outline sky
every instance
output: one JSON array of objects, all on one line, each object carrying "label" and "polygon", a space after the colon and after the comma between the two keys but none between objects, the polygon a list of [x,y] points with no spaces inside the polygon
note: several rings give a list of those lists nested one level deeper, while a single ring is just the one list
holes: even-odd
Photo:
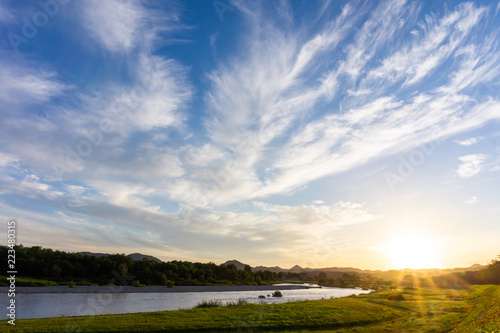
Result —
[{"label": "sky", "polygon": [[[162,259],[221,263],[234,258],[252,266],[353,267],[368,269],[460,267],[487,263],[500,253],[500,1],[262,1],[230,0],[184,1],[70,0],[0,1],[0,220],[17,220],[17,243],[70,251],[150,254]],[[6,225],[0,233],[6,244]]]}]

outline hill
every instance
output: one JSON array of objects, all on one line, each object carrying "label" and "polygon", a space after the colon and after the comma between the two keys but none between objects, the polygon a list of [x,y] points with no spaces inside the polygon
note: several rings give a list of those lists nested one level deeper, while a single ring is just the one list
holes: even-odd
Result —
[{"label": "hill", "polygon": [[229,260],[222,264],[222,265],[227,266],[232,264],[233,265],[239,270],[244,270],[244,269],[246,265],[237,260],[233,259],[234,260]]},{"label": "hill", "polygon": [[[341,277],[343,273],[356,273],[361,277],[369,275],[373,277],[385,280],[396,280],[401,279],[407,275],[412,275],[416,277],[429,277],[455,273],[474,271],[478,271],[488,266],[487,265],[475,264],[468,267],[443,269],[411,269],[389,270],[385,271],[379,270],[363,270],[358,268],[350,267],[303,268],[299,265],[295,265],[289,269],[276,266],[259,266],[251,267],[252,272],[267,271],[274,273],[291,273],[298,274],[305,279],[311,278],[315,278],[319,273],[324,272],[328,278],[337,278]],[[146,255],[138,253],[133,253],[128,255],[135,261],[141,260],[144,258],[157,262],[163,261],[151,255]],[[224,262],[222,265],[226,266],[231,264],[235,265],[238,270],[244,270],[246,264],[234,259]],[[109,254],[104,253],[78,252],[81,254],[96,257],[108,256]]]},{"label": "hill", "polygon": [[154,261],[159,263],[163,261],[153,256],[149,255],[145,255],[138,253],[133,253],[128,255],[131,258],[135,261],[146,259],[151,260],[149,261]]},{"label": "hill", "polygon": [[[303,268],[299,265],[295,265],[289,269],[276,266],[259,266],[251,267],[252,272],[267,271],[274,273],[291,273],[298,274],[301,279],[315,279],[319,273],[325,273],[327,278],[338,278],[342,277],[343,273],[356,273],[362,278],[368,275],[375,278],[379,278],[385,280],[401,280],[407,275],[412,275],[416,277],[429,277],[457,273],[478,271],[488,266],[487,265],[475,264],[468,267],[441,269],[411,269],[389,270],[385,271],[379,270],[363,270],[358,268],[350,267]],[[152,261],[161,262],[161,260],[153,256],[136,253],[127,255],[136,261],[145,258]],[[224,262],[222,265],[226,266],[231,264],[235,265],[238,270],[244,270],[246,264],[234,259]],[[83,255],[88,255],[96,257],[108,256],[109,254],[102,253],[82,252],[78,252]]]},{"label": "hill", "polygon": [[[145,255],[138,253],[131,253],[133,254],[126,255],[131,258],[135,261],[141,260],[145,258],[149,260],[154,261],[159,263],[163,261],[151,255]],[[83,252],[77,252],[82,255],[87,255],[93,257],[103,257],[108,256],[111,254],[103,253]]]},{"label": "hill", "polygon": [[102,257],[107,256],[110,254],[102,253],[85,252],[77,252],[82,255],[87,255],[93,257]]},{"label": "hill", "polygon": [[[341,277],[343,273],[356,273],[361,277],[369,275],[376,278],[380,278],[384,280],[394,280],[401,279],[407,275],[412,275],[418,277],[424,277],[439,276],[439,275],[474,271],[478,271],[488,266],[486,265],[475,264],[468,267],[444,269],[439,269],[435,268],[431,269],[406,269],[382,271],[383,270],[364,270],[352,267],[336,267],[314,268],[303,268],[298,265],[296,265],[289,269],[278,267],[280,266],[258,266],[252,267],[252,272],[265,271],[269,271],[275,273],[288,273],[286,272],[297,274],[305,278],[313,278],[322,272],[325,273],[328,278],[337,278]],[[223,264],[225,265],[233,263],[239,269],[243,269],[246,264],[234,259]]]}]

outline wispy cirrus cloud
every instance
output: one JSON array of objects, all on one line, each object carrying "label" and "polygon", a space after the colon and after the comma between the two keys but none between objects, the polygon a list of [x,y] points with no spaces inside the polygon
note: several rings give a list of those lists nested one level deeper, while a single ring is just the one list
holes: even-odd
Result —
[{"label": "wispy cirrus cloud", "polygon": [[186,118],[182,111],[185,109],[193,94],[193,88],[187,79],[188,69],[173,60],[150,55],[141,55],[138,60],[138,64],[134,71],[135,80],[133,85],[116,85],[99,94],[98,98],[89,99],[88,101],[93,106],[92,110],[99,119],[105,118],[112,122],[115,132],[127,135],[135,131],[141,131],[145,132],[159,128],[174,127],[180,127]]},{"label": "wispy cirrus cloud", "polygon": [[[211,165],[211,175],[217,178],[215,191],[207,188],[213,182],[209,177],[178,181],[174,193],[182,193],[186,186],[209,201],[220,203],[263,197],[287,192],[321,177],[345,171],[378,158],[406,150],[429,141],[443,138],[472,129],[499,117],[496,99],[475,105],[473,96],[458,93],[497,76],[499,59],[495,52],[496,46],[487,39],[483,45],[475,45],[469,37],[487,11],[486,7],[478,7],[471,3],[461,4],[441,18],[427,17],[425,21],[401,20],[415,15],[422,8],[399,1],[395,3],[382,2],[372,12],[351,43],[347,45],[344,59],[325,68],[324,57],[337,52],[336,46],[343,42],[353,25],[368,10],[353,11],[349,5],[320,32],[305,40],[298,39],[292,32],[284,33],[267,21],[250,19],[256,31],[247,43],[250,53],[210,74],[212,88],[206,96],[211,115],[206,121],[206,127],[215,149],[229,149],[224,166]],[[430,80],[437,70],[447,72],[450,80],[440,80],[438,85],[410,96],[403,89]],[[325,116],[297,125],[296,120],[317,108],[317,103],[330,101],[335,95],[342,100],[342,104],[330,104]],[[417,37],[401,42],[398,38],[413,25],[418,27]],[[371,66],[371,58],[381,53],[383,48],[394,49],[394,53],[385,53],[378,67]],[[263,37],[257,33],[264,23],[271,33]],[[269,162],[266,173],[257,166],[265,159]],[[403,91],[392,91],[396,82],[402,83]],[[456,59],[456,66],[450,68],[447,62],[450,57]],[[281,144],[273,148],[273,141],[280,139]],[[175,194],[174,198],[186,200]],[[270,38],[274,44],[267,43]]]},{"label": "wispy cirrus cloud", "polygon": [[146,19],[147,13],[138,1],[118,1],[114,0],[106,1],[89,0],[83,6],[83,14],[84,24],[95,40],[99,42],[102,46],[111,51],[116,51],[127,52],[137,47],[141,41],[143,30],[143,25]]},{"label": "wispy cirrus cloud", "polygon": [[348,45],[346,58],[339,64],[339,71],[347,73],[351,78],[355,80],[366,71],[366,65],[384,45],[397,38],[400,29],[407,23],[406,20],[411,20],[416,17],[420,8],[414,3],[408,5],[406,0],[399,0],[397,1],[388,1],[382,2],[370,12],[370,15],[356,34],[352,43]]},{"label": "wispy cirrus cloud", "polygon": [[[0,99],[2,103],[16,105],[2,113],[2,128],[4,135],[0,140],[9,142],[6,156],[14,156],[47,180],[77,180],[97,191],[109,194],[102,197],[112,203],[119,201],[150,206],[147,202],[137,199],[157,191],[144,191],[143,179],[151,177],[165,178],[178,177],[184,172],[174,149],[147,142],[148,138],[166,136],[165,128],[180,128],[188,117],[183,113],[193,94],[192,84],[187,80],[188,68],[173,59],[152,54],[158,34],[178,29],[176,11],[164,12],[150,11],[140,2],[107,2],[89,1],[77,4],[80,25],[84,31],[90,31],[89,40],[103,47],[111,58],[130,63],[124,70],[129,79],[121,82],[97,82],[91,90],[65,84],[56,70],[34,69],[30,67],[51,68],[42,64],[28,65],[24,62],[13,65],[3,61],[0,70],[2,77]],[[128,140],[135,132],[145,136],[139,142]],[[22,109],[26,104],[36,108],[37,112],[27,112]],[[59,103],[50,103],[56,96]],[[132,180],[129,176],[131,172],[136,175]],[[108,131],[103,131],[103,120]],[[21,132],[30,134],[18,136]]]},{"label": "wispy cirrus cloud", "polygon": [[111,53],[118,51],[129,55],[116,55],[129,58],[129,75],[132,79],[130,84],[113,84],[104,90],[97,99],[92,100],[94,112],[98,112],[100,117],[109,117],[114,124],[115,130],[124,133],[129,133],[136,130],[145,131],[172,126],[180,126],[185,118],[180,112],[187,104],[193,94],[192,84],[187,81],[188,68],[182,65],[176,60],[158,56],[153,54],[160,33],[182,29],[178,22],[178,15],[176,10],[156,12],[147,8],[144,3],[133,1],[113,1],[108,2],[92,1],[82,4],[82,22],[83,28],[91,31],[95,41]]},{"label": "wispy cirrus cloud", "polygon": [[[159,11],[158,4],[150,3],[143,1],[133,1],[129,0],[121,1],[116,0],[104,1],[91,0],[78,4],[81,11],[79,16],[83,28],[89,33],[89,37],[96,42],[107,51],[120,54],[143,50],[152,51],[158,44],[186,42],[186,40],[178,39],[160,39],[158,35],[191,28],[181,24],[179,17],[179,7],[173,2],[164,3],[164,8]],[[163,38],[169,37],[163,34]]]},{"label": "wispy cirrus cloud", "polygon": [[473,137],[463,140],[457,140],[453,141],[460,145],[465,146],[470,146],[475,144],[485,139],[483,138],[485,137],[478,136],[480,137]]},{"label": "wispy cirrus cloud", "polygon": [[[247,199],[252,197],[260,185],[258,172],[253,168],[263,156],[266,145],[286,134],[295,120],[320,101],[331,98],[336,84],[331,78],[321,79],[314,67],[318,59],[322,59],[332,52],[345,37],[352,26],[360,17],[351,5],[346,5],[339,16],[326,24],[323,30],[307,40],[297,32],[287,33],[271,25],[266,21],[255,20],[253,14],[248,14],[253,26],[245,42],[250,53],[240,58],[235,58],[227,64],[221,64],[218,69],[208,75],[212,87],[205,96],[209,116],[205,120],[205,127],[212,146],[211,150],[225,151],[225,163],[208,165],[201,170],[191,169],[189,179],[181,179],[172,188],[172,198],[181,201],[202,197],[221,203],[231,200]],[[230,181],[217,182],[217,187],[223,187],[223,190],[211,188],[215,179],[222,175]],[[242,8],[243,12],[252,13],[255,8],[247,8]],[[303,89],[306,83],[312,87]],[[281,17],[290,17],[284,13]]]},{"label": "wispy cirrus cloud", "polygon": [[0,167],[4,167],[15,163],[15,162],[19,161],[18,159],[11,155],[3,153],[0,153]]},{"label": "wispy cirrus cloud", "polygon": [[439,19],[430,16],[424,21],[418,23],[418,36],[415,41],[410,41],[400,47],[400,50],[382,60],[382,65],[370,70],[364,81],[359,85],[362,87],[366,84],[372,84],[376,81],[385,85],[391,85],[404,79],[403,87],[415,84],[428,76],[446,61],[458,48],[462,46],[473,28],[486,13],[486,7],[477,8],[473,3],[466,3],[459,6],[452,12]]},{"label": "wispy cirrus cloud", "polygon": [[0,101],[5,105],[23,105],[47,102],[53,97],[60,95],[71,87],[65,84],[58,79],[57,72],[53,70],[36,69],[34,66],[17,64],[12,61],[4,58],[0,63],[0,75],[2,79],[0,83]]},{"label": "wispy cirrus cloud", "polygon": [[459,159],[462,163],[457,170],[457,174],[462,178],[469,178],[477,174],[481,171],[483,162],[487,159],[487,156],[483,154],[472,154],[460,157]]},{"label": "wispy cirrus cloud", "polygon": [[[318,60],[334,50],[339,42],[343,40],[357,18],[352,6],[347,5],[339,16],[328,24],[324,30],[310,39],[304,40],[292,33],[287,33],[265,22],[256,22],[246,41],[250,53],[227,64],[221,64],[219,69],[209,74],[212,87],[206,97],[210,115],[205,121],[209,137],[215,142],[233,149],[240,148],[246,144],[264,145],[285,131],[290,126],[290,122],[321,99],[326,97],[331,93],[329,80],[322,81],[308,70]],[[255,137],[263,132],[267,133],[261,137],[263,142],[259,142]],[[306,83],[312,83],[312,88],[302,90]],[[252,130],[248,127],[258,125],[258,131]],[[267,30],[262,30],[265,26]]]}]

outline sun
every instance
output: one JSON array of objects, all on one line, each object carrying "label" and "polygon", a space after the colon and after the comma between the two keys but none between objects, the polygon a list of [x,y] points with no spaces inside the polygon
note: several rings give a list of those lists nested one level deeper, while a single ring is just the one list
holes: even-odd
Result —
[{"label": "sun", "polygon": [[442,268],[439,251],[437,246],[437,242],[433,239],[416,234],[404,234],[396,237],[391,241],[382,247],[383,250],[388,258],[391,262],[391,267],[398,269],[408,268],[411,269],[436,268]]}]

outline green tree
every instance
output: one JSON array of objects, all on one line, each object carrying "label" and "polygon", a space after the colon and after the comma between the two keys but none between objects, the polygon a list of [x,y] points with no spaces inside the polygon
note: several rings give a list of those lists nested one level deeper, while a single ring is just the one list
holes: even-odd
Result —
[{"label": "green tree", "polygon": [[50,273],[52,278],[60,278],[61,272],[62,271],[60,266],[56,264],[52,266]]},{"label": "green tree", "polygon": [[500,284],[500,255],[499,255],[494,259],[493,259],[489,265],[487,267],[480,271],[480,275],[482,280],[486,283],[496,284]]}]

